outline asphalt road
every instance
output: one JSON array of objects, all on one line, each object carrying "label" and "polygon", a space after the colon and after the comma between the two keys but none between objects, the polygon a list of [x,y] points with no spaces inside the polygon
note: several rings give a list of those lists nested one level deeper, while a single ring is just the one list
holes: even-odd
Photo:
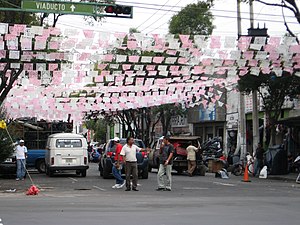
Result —
[{"label": "asphalt road", "polygon": [[[173,174],[173,192],[156,192],[156,173],[151,173],[148,180],[139,180],[139,192],[125,192],[124,189],[115,190],[110,187],[115,183],[113,179],[104,180],[100,178],[95,164],[90,167],[87,178],[81,178],[69,173],[60,174],[55,177],[50,178],[43,174],[32,174],[35,183],[41,187],[41,193],[37,196],[27,196],[23,193],[30,187],[30,181],[17,181],[0,178],[0,217],[2,225],[31,225],[35,224],[42,225],[103,225],[113,225],[117,224],[128,225],[142,224],[147,225],[185,225],[189,224],[218,225],[234,225],[238,224],[245,225],[272,225],[299,224],[300,216],[299,212],[300,204],[300,185],[290,182],[256,179],[251,177],[252,183],[241,182],[241,177],[232,176],[227,180],[215,178],[212,174],[208,174],[204,177],[190,177]],[[16,193],[7,193],[5,190],[17,188]]]}]

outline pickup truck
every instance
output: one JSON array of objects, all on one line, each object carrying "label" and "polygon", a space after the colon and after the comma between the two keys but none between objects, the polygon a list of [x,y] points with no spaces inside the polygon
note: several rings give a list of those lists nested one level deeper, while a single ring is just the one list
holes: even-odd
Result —
[{"label": "pickup truck", "polygon": [[[46,150],[41,149],[37,149],[31,150],[33,149],[28,149],[26,162],[26,166],[28,169],[33,168],[37,169],[40,173],[45,173],[45,156]],[[15,176],[17,168],[16,167],[16,160],[15,156],[11,156],[13,157],[9,157],[6,161],[0,163],[0,175],[11,176]]]},{"label": "pickup truck", "polygon": [[46,150],[44,149],[28,149],[27,156],[27,158],[26,163],[28,168],[33,168],[37,169],[40,173],[45,173],[45,158]]},{"label": "pickup truck", "polygon": [[[200,146],[200,137],[196,136],[171,136],[170,138],[170,142],[174,145],[175,151],[173,159],[173,166],[172,168],[177,171],[178,175],[182,173],[188,169],[187,155],[186,148],[189,144],[189,142],[192,142],[194,146]],[[149,156],[149,171],[151,171],[153,167],[154,168],[158,168],[159,166],[159,160],[160,156],[159,153],[161,145],[162,145],[163,137],[157,141],[156,145],[155,150],[150,153]],[[201,158],[201,154],[199,151],[197,154],[197,158],[196,162],[197,164],[197,168],[194,173],[198,173],[202,176],[205,171],[203,167],[203,162]]]}]

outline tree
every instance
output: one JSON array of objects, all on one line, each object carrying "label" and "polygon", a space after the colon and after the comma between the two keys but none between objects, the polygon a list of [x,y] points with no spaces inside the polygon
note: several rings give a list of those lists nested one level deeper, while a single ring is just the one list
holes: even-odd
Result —
[{"label": "tree", "polygon": [[209,0],[207,1],[199,1],[198,3],[190,4],[188,5],[179,12],[172,17],[170,21],[169,28],[169,32],[172,34],[180,34],[203,35],[210,35],[214,29],[213,22],[213,16],[210,10],[213,5],[213,0]]},{"label": "tree", "polygon": [[157,107],[154,109],[154,113],[158,115],[157,116],[159,119],[161,123],[163,132],[163,136],[165,136],[170,132],[171,126],[171,121],[172,117],[177,116],[184,116],[186,112],[186,110],[181,107],[183,106],[179,105],[171,104],[165,104],[167,105],[162,105]]},{"label": "tree", "polygon": [[99,118],[95,119],[90,119],[85,122],[86,128],[94,131],[94,141],[97,141],[103,143],[106,141],[107,126],[110,125],[111,125],[109,121],[104,118]]},{"label": "tree", "polygon": [[[300,25],[300,13],[298,3],[296,3],[296,0],[280,0],[273,2],[275,1],[261,0],[252,0],[261,3],[268,6],[274,7],[278,7],[282,8],[282,15],[284,20],[284,24],[288,33],[293,37],[296,37],[297,42],[299,43],[297,36],[290,28],[287,23],[285,18],[284,9],[288,9],[289,10],[294,14],[296,20]],[[242,0],[245,2],[249,2],[249,0]]]},{"label": "tree", "polygon": [[[14,147],[12,142],[6,130],[0,128],[0,163],[4,161],[9,157],[11,156],[14,150]],[[3,120],[5,120],[7,116],[6,117],[6,112],[4,108],[0,106],[0,121]]]},{"label": "tree", "polygon": [[256,90],[259,94],[262,99],[264,109],[266,114],[267,122],[267,127],[270,133],[271,140],[266,144],[271,146],[275,144],[275,135],[276,131],[275,126],[277,123],[282,111],[282,107],[287,98],[291,99],[296,98],[300,93],[300,77],[293,74],[287,72],[283,72],[282,76],[278,77],[273,73],[268,74],[264,74],[260,73],[259,76],[255,76],[248,74],[241,77],[238,83],[238,87],[241,92],[249,93]]},{"label": "tree", "polygon": [[[2,23],[17,24],[23,24],[34,25],[38,25],[40,20],[39,19],[36,15],[36,14],[25,12],[5,11],[0,11],[0,20]],[[5,1],[1,1],[0,3],[0,7],[3,8],[20,8],[22,0],[7,0]]]}]

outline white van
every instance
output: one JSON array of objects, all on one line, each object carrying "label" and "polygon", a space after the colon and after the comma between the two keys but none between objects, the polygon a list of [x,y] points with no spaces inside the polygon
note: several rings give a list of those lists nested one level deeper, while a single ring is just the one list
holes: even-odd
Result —
[{"label": "white van", "polygon": [[58,133],[49,136],[47,141],[45,161],[46,163],[46,174],[52,177],[55,171],[71,170],[75,170],[77,175],[81,174],[82,178],[86,176],[86,172],[89,167],[88,163],[87,140],[81,135],[69,133]]}]

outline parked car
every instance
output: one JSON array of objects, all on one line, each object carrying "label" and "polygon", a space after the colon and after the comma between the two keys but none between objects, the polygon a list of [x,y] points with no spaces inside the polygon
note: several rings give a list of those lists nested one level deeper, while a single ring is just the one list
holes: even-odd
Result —
[{"label": "parked car", "polygon": [[[171,167],[179,173],[177,174],[180,174],[188,169],[187,154],[186,149],[191,141],[195,147],[196,145],[196,147],[200,146],[200,137],[196,136],[173,136],[171,137],[170,138],[170,143],[174,145],[175,151],[173,158],[173,167]],[[162,137],[157,141],[156,146],[154,151],[152,151],[149,155],[149,171],[151,171],[153,167],[154,168],[159,168],[159,159],[160,157],[159,152],[163,141],[163,137]],[[200,151],[197,155],[197,169],[199,169],[203,164],[203,160],[202,162]]]},{"label": "parked car", "polygon": [[[112,139],[110,140],[109,140],[105,146],[105,150],[103,154],[101,155],[99,165],[100,176],[101,176],[106,179],[112,177],[112,167],[114,162],[115,150],[115,146]],[[138,167],[138,175],[144,179],[148,179],[148,156],[146,152],[140,152],[136,154]],[[135,139],[135,145],[136,145],[141,148],[145,148],[145,145],[143,141],[139,139]],[[120,139],[120,144],[124,146],[126,143],[126,139]],[[124,167],[122,172],[123,174],[125,173],[125,169]]]},{"label": "parked car", "polygon": [[60,133],[54,134],[49,136],[47,142],[47,148],[45,160],[46,164],[46,175],[52,176],[56,171],[71,170],[75,170],[77,175],[81,174],[82,178],[86,176],[87,169],[89,168],[88,163],[87,141],[82,135],[69,133]]},{"label": "parked car", "polygon": [[0,163],[0,174],[1,176],[14,177],[16,176],[17,167],[16,164],[16,158],[14,157],[9,157],[9,158],[4,161],[5,162]]}]

